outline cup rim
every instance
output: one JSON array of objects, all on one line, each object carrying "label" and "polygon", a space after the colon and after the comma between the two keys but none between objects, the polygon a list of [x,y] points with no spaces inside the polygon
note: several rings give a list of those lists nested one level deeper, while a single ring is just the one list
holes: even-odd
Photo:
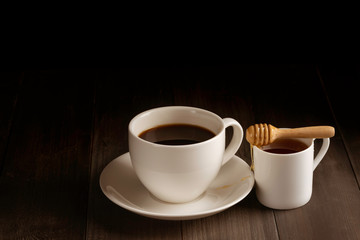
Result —
[{"label": "cup rim", "polygon": [[[274,153],[268,152],[262,149],[257,146],[254,145],[253,147],[254,147],[261,152],[265,154],[267,154],[277,156],[290,156],[297,155],[309,150],[314,144],[314,139],[311,139],[311,143],[308,147],[303,150],[293,153]],[[296,140],[303,139],[310,139],[308,138],[286,138],[289,139],[298,139]],[[305,144],[307,145],[306,142]]]},{"label": "cup rim", "polygon": [[[210,111],[200,108],[188,106],[166,106],[162,107],[159,107],[146,110],[138,114],[132,118],[128,126],[128,132],[134,137],[138,140],[144,143],[152,145],[152,146],[168,148],[183,148],[196,147],[207,143],[216,139],[220,137],[221,133],[225,130],[225,125],[221,117],[214,113]],[[152,113],[150,112],[165,110],[167,109],[185,109],[191,111],[196,111],[200,112],[205,113],[212,116],[217,119],[220,124],[221,122],[221,126],[220,130],[216,133],[214,131],[207,128],[203,126],[201,126],[194,124],[188,124],[191,125],[198,126],[204,128],[205,128],[215,134],[215,136],[211,137],[211,138],[201,142],[191,144],[177,145],[168,145],[160,144],[148,141],[143,139],[139,137],[139,135],[134,133],[132,127],[138,118],[143,117],[143,116]],[[159,125],[155,125],[152,127],[156,127]],[[187,124],[189,123],[185,123],[183,124]]]}]

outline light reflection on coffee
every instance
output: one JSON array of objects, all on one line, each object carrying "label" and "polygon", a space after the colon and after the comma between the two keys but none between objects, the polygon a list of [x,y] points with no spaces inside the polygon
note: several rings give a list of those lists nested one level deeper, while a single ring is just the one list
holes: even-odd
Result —
[{"label": "light reflection on coffee", "polygon": [[215,136],[215,134],[209,130],[205,128],[198,126],[186,124],[170,124],[164,125],[159,126],[146,130],[139,134],[139,137],[145,140],[155,143],[165,145],[184,145],[193,144],[205,141]]},{"label": "light reflection on coffee", "polygon": [[299,152],[304,150],[308,148],[308,146],[304,143],[298,140],[292,139],[281,139],[271,144],[261,147],[261,149],[265,151],[270,153],[281,154],[290,154]]}]

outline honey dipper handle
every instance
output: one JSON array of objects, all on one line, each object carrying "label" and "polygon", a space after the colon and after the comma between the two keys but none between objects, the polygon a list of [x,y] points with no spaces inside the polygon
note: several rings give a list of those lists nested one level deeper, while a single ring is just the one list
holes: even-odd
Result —
[{"label": "honey dipper handle", "polygon": [[335,134],[335,130],[333,127],[329,126],[310,126],[312,127],[307,127],[288,129],[277,129],[277,138],[325,138],[329,138],[334,136]]}]

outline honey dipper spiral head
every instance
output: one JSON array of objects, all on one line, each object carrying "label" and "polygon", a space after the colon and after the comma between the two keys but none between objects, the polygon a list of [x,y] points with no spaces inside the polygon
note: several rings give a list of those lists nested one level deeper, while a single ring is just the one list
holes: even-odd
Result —
[{"label": "honey dipper spiral head", "polygon": [[275,127],[269,124],[257,124],[250,126],[246,131],[246,138],[249,143],[256,146],[261,146],[266,145],[271,143],[273,139],[273,131]]}]

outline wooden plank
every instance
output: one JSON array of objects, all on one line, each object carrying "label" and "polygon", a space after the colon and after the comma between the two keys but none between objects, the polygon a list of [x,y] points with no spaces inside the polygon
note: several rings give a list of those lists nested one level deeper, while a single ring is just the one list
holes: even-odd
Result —
[{"label": "wooden plank", "polygon": [[[283,211],[274,211],[280,239],[315,239],[319,238],[332,239],[337,239],[342,236],[349,239],[359,239],[359,231],[355,227],[359,222],[355,220],[359,214],[360,198],[353,172],[342,144],[341,135],[337,134],[331,140],[330,149],[314,173],[314,185],[312,198],[308,204],[295,210]],[[315,66],[297,66],[285,69],[279,68],[277,73],[268,77],[277,81],[276,86],[284,85],[288,88],[272,88],[269,94],[265,93],[264,98],[254,101],[254,107],[256,114],[257,122],[269,122],[279,127],[296,127],[312,125],[331,125],[336,126],[316,72]],[[345,229],[349,231],[344,233]]]},{"label": "wooden plank", "polygon": [[145,110],[155,107],[166,105],[172,105],[173,101],[171,91],[165,83],[172,78],[174,74],[160,69],[125,69],[117,72],[102,71],[98,72],[98,81],[96,87],[96,107],[94,127],[92,163],[90,183],[88,218],[87,239],[181,239],[181,222],[175,221],[164,221],[152,219],[137,215],[119,207],[106,198],[99,186],[99,177],[104,167],[115,158],[120,155],[128,152],[128,132],[127,128],[130,121],[135,115]]},{"label": "wooden plank", "polygon": [[[235,82],[241,83],[243,91],[236,93],[237,90],[223,90],[223,85],[218,85],[217,91],[205,88],[198,90],[187,89],[189,96],[178,98],[182,101],[193,103],[203,107],[207,107],[219,112],[234,111],[225,109],[234,109],[232,104],[242,101],[234,100],[233,96],[238,94],[238,99],[242,99],[247,107],[238,113],[240,123],[245,119],[252,124],[259,122],[271,123],[279,127],[296,127],[314,125],[332,125],[336,126],[323,91],[314,66],[260,66],[236,67],[229,69],[220,69],[201,79],[208,79],[200,84],[201,85],[218,80],[224,84]],[[261,232],[267,237],[276,238],[278,233],[279,239],[312,239],[323,236],[333,239],[343,236],[356,240],[359,236],[359,231],[355,227],[359,222],[357,218],[359,214],[359,194],[349,162],[342,145],[342,139],[340,135],[336,135],[332,140],[330,150],[314,174],[314,184],[313,197],[308,204],[295,210],[283,211],[272,210],[275,216],[277,232],[272,229],[272,220],[269,216],[262,219],[253,219],[252,226],[260,226],[264,224],[268,226],[267,231]],[[231,227],[233,221],[242,223],[237,226],[249,226],[249,221],[239,221],[240,211],[234,219],[219,220],[221,214],[229,214],[238,208],[232,208],[216,216],[200,220],[184,223],[184,236],[191,238],[210,239],[219,237],[230,238],[237,236],[253,238],[248,234],[259,234],[259,231],[247,231],[242,228]],[[249,216],[257,216],[256,212],[263,210],[272,211],[260,205],[250,211]],[[231,99],[231,101],[218,103],[222,99]],[[244,116],[239,113],[243,112],[254,116]],[[251,194],[246,200],[256,201],[256,198],[251,199]],[[193,96],[201,96],[203,99],[197,99]],[[223,109],[216,109],[216,106],[223,106]],[[319,148],[318,142],[315,149]],[[318,217],[313,213],[319,213]],[[222,225],[222,221],[228,224]],[[349,231],[344,234],[345,229]],[[208,96],[204,99],[204,94]],[[245,203],[239,203],[240,206]]]},{"label": "wooden plank", "polygon": [[2,168],[6,151],[8,144],[9,137],[13,121],[13,118],[15,111],[19,89],[22,81],[23,75],[21,72],[0,72],[0,92],[1,90],[0,99],[0,176],[2,172]]},{"label": "wooden plank", "polygon": [[[217,114],[222,117],[231,117],[239,121],[244,129],[254,122],[254,118],[253,111],[250,99],[251,95],[246,92],[247,82],[252,70],[246,66],[214,67],[210,66],[196,69],[185,69],[182,77],[183,81],[179,81],[174,85],[175,95],[175,105],[191,105],[209,110]],[[241,202],[219,214],[202,219],[183,222],[183,239],[277,239],[278,237],[275,220],[272,210],[264,208],[257,202],[254,191]],[[250,158],[249,147],[244,141],[237,154],[250,165]]]},{"label": "wooden plank", "polygon": [[278,239],[278,237],[276,225],[272,210],[262,207],[257,201],[253,190],[244,200],[232,207],[216,215],[201,219],[185,221],[183,223],[183,239],[205,239],[203,240],[212,239]]},{"label": "wooden plank", "polygon": [[300,208],[287,211],[275,211],[280,237],[280,238],[289,239],[360,239],[359,223],[360,209],[360,194],[354,177],[341,139],[336,138],[331,141],[331,145],[327,154],[323,161],[314,172],[313,187],[313,193],[310,202]]},{"label": "wooden plank", "polygon": [[0,196],[0,238],[5,239],[81,239],[85,233],[88,186],[93,96],[93,83],[91,79],[91,74],[87,75],[73,71],[47,71],[43,72],[25,72],[22,89],[18,101],[12,132],[0,182],[0,188],[2,192]]},{"label": "wooden plank", "polygon": [[[359,132],[353,112],[356,101],[356,82],[360,74],[357,66],[320,66],[317,75],[315,66],[287,65],[232,65],[226,66],[215,66],[163,68],[129,68],[117,71],[102,70],[25,72],[23,80],[15,75],[0,74],[0,79],[12,79],[16,82],[0,82],[2,92],[0,106],[2,106],[0,118],[0,153],[4,162],[0,178],[0,239],[6,239],[158,239],[330,239],[360,239],[359,219],[360,213],[359,168]],[[218,214],[203,219],[184,221],[162,221],[139,216],[115,205],[104,196],[99,187],[99,176],[104,167],[116,157],[128,151],[127,140],[127,126],[132,117],[147,109],[166,105],[189,105],[208,109],[223,117],[232,117],[239,121],[245,130],[249,125],[260,122],[271,123],[278,127],[296,127],[312,125],[335,125],[337,135],[332,139],[329,151],[314,173],[313,195],[309,203],[298,209],[283,211],[273,210],[262,206],[256,199],[254,190],[238,204]],[[245,141],[236,154],[250,164],[249,146]]]},{"label": "wooden plank", "polygon": [[357,113],[359,98],[358,89],[360,77],[360,65],[323,65],[319,67],[319,76],[321,79],[328,97],[329,104],[330,104],[338,126],[338,132],[343,138],[346,150],[351,162],[352,167],[357,179],[357,182],[360,189],[360,127],[359,123],[360,119]]}]

